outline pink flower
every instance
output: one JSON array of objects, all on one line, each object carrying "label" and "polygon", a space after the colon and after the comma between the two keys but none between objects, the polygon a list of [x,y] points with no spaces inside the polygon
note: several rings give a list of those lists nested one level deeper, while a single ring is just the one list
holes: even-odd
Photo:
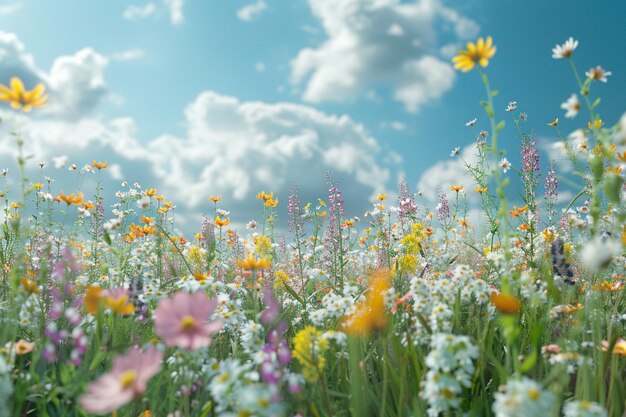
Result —
[{"label": "pink flower", "polygon": [[152,348],[143,353],[140,348],[136,347],[128,351],[125,355],[114,358],[111,371],[89,385],[88,392],[80,397],[79,403],[87,412],[98,414],[106,414],[116,410],[138,397],[146,390],[149,379],[160,371],[163,356],[162,352]]},{"label": "pink flower", "polygon": [[156,311],[155,330],[158,335],[163,338],[167,346],[175,346],[186,349],[194,350],[211,344],[211,335],[221,329],[223,325],[221,319],[206,323],[215,310],[218,302],[215,298],[209,301],[204,292],[200,291],[193,294],[185,292],[177,292],[172,299],[162,299]]}]

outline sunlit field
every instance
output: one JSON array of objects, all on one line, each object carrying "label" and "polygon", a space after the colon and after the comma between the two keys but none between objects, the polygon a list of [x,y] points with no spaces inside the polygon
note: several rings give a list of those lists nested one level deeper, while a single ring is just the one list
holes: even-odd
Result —
[{"label": "sunlit field", "polygon": [[[455,69],[459,84],[476,85],[483,95],[467,96],[465,105],[478,116],[464,124],[470,148],[452,147],[449,154],[432,156],[462,163],[469,180],[435,191],[439,200],[430,203],[408,180],[401,180],[395,191],[360,198],[373,203],[367,212],[357,212],[332,169],[318,180],[328,191],[309,202],[294,179],[286,199],[270,188],[255,190],[256,214],[244,222],[234,222],[240,202],[219,193],[200,195],[203,217],[179,226],[176,215],[188,202],[174,200],[157,183],[144,186],[128,176],[113,189],[107,173],[118,161],[101,159],[78,161],[61,157],[44,160],[31,149],[24,122],[56,103],[45,83],[30,84],[14,74],[0,82],[0,102],[15,118],[1,121],[12,132],[1,144],[14,152],[13,164],[0,172],[0,203],[3,208],[0,241],[0,416],[85,416],[180,417],[187,416],[270,417],[375,416],[620,417],[626,415],[626,302],[624,295],[626,228],[626,189],[622,170],[626,162],[626,115],[610,120],[603,116],[603,96],[623,93],[610,89],[613,73],[600,65],[577,59],[581,50],[602,48],[566,38],[552,49],[550,65],[572,86],[562,95],[569,98],[546,117],[501,96],[489,75],[502,51],[496,38],[484,35],[464,44],[447,63]],[[558,151],[567,156],[567,172],[541,155],[534,129],[550,127]],[[578,129],[561,131],[565,119],[574,119]]]}]

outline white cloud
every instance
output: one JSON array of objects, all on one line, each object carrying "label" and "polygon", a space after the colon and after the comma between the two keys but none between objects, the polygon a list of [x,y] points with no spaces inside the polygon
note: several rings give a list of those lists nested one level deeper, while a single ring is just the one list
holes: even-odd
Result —
[{"label": "white cloud", "polygon": [[237,17],[241,20],[247,22],[251,21],[258,16],[268,8],[267,3],[263,0],[259,0],[256,2],[242,7],[237,10]]},{"label": "white cloud", "polygon": [[[395,166],[401,166],[402,158],[398,155],[381,149],[377,141],[363,126],[345,115],[338,116],[325,113],[306,105],[290,103],[270,103],[259,101],[244,101],[212,91],[201,92],[184,110],[186,132],[180,136],[163,135],[147,140],[138,140],[138,127],[132,118],[125,117],[108,120],[92,111],[106,92],[104,79],[108,62],[107,58],[88,48],[71,55],[57,58],[49,72],[39,70],[23,45],[15,35],[0,33],[0,64],[0,73],[11,73],[17,69],[18,74],[46,82],[50,90],[49,108],[26,115],[0,107],[0,119],[12,121],[3,126],[19,126],[26,143],[26,153],[34,155],[33,161],[46,160],[51,161],[60,155],[68,155],[66,163],[81,166],[94,160],[108,161],[110,166],[106,180],[109,194],[115,192],[121,178],[147,186],[156,187],[179,205],[178,214],[188,217],[207,210],[207,197],[211,194],[224,196],[224,203],[243,221],[258,216],[258,203],[253,197],[261,190],[276,192],[282,202],[286,202],[291,181],[298,181],[303,201],[314,201],[318,197],[326,197],[325,175],[329,170],[343,190],[351,212],[360,214],[369,208],[368,198],[395,188],[395,174],[378,161],[393,161]],[[0,165],[13,166],[16,155],[15,147],[3,145],[0,149]],[[76,191],[74,182],[58,180],[55,191]]]},{"label": "white cloud", "polygon": [[17,3],[13,3],[0,6],[0,16],[4,16],[13,14],[19,11],[23,8],[23,3],[21,2],[15,2]]},{"label": "white cloud", "polygon": [[255,70],[258,72],[264,72],[266,69],[266,65],[262,62],[257,62],[255,65]]},{"label": "white cloud", "polygon": [[112,60],[121,61],[126,61],[142,59],[146,52],[140,48],[135,48],[113,54],[111,57]]},{"label": "white cloud", "polygon": [[131,20],[136,20],[146,18],[155,13],[156,9],[156,5],[152,3],[148,3],[142,6],[132,5],[127,6],[122,15],[124,19]]},{"label": "white cloud", "polygon": [[449,62],[438,57],[437,32],[438,21],[442,19],[453,26],[457,37],[464,38],[475,32],[476,23],[443,6],[439,0],[418,0],[408,3],[397,0],[308,0],[313,14],[320,22],[328,38],[316,47],[301,49],[291,63],[291,80],[293,84],[305,84],[303,98],[308,102],[339,101],[352,98],[374,87],[386,86],[392,89],[395,99],[403,103],[408,111],[417,112],[421,106],[442,96],[452,86],[455,75]]},{"label": "white cloud", "polygon": [[[343,190],[345,198],[358,215],[369,207],[368,198],[394,187],[390,171],[376,162],[387,157],[401,164],[401,156],[381,151],[377,141],[360,125],[347,116],[330,115],[307,106],[290,103],[268,103],[256,101],[243,101],[211,91],[204,91],[185,110],[186,134],[181,137],[162,135],[147,142],[137,140],[137,126],[131,118],[119,118],[106,122],[93,118],[85,118],[71,123],[63,120],[36,119],[2,110],[0,118],[15,117],[27,142],[28,152],[36,156],[36,160],[49,160],[58,155],[60,148],[69,158],[68,164],[75,163],[79,166],[94,159],[108,161],[111,165],[109,175],[116,180],[137,181],[145,186],[155,186],[178,204],[182,215],[205,209],[209,194],[225,196],[223,201],[241,216],[257,216],[258,204],[254,197],[260,190],[275,191],[282,201],[286,201],[291,181],[297,181],[304,200],[311,201],[326,194],[325,173],[330,171]],[[0,159],[15,158],[15,150],[8,147],[0,149]]]},{"label": "white cloud", "polygon": [[72,119],[78,118],[92,111],[100,102],[106,94],[106,89],[104,77],[104,72],[108,64],[108,59],[91,48],[85,48],[70,56],[62,56],[55,60],[50,71],[47,83],[50,89],[50,104],[47,111],[55,115]]},{"label": "white cloud", "polygon": [[184,0],[164,0],[165,3],[169,10],[170,20],[173,25],[178,25],[182,24],[184,20],[183,9],[184,4]]}]

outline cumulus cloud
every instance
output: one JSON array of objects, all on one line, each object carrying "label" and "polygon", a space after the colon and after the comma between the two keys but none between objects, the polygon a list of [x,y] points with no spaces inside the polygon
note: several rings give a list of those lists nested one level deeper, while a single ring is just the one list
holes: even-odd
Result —
[{"label": "cumulus cloud", "polygon": [[132,5],[127,6],[122,15],[124,19],[129,20],[136,20],[146,18],[154,14],[156,10],[156,5],[152,3],[148,3],[142,6]]},{"label": "cumulus cloud", "polygon": [[[48,160],[48,170],[54,170],[55,157],[66,156],[65,163],[81,166],[94,160],[107,160],[111,166],[103,178],[107,192],[114,193],[122,179],[159,189],[179,205],[178,214],[192,219],[207,209],[207,196],[221,194],[235,216],[245,221],[258,216],[258,203],[254,197],[261,190],[274,191],[283,203],[287,200],[289,186],[294,181],[298,182],[303,201],[316,201],[316,197],[326,197],[325,175],[329,172],[343,190],[351,213],[360,214],[369,208],[368,198],[395,188],[395,173],[384,165],[392,161],[395,166],[401,166],[402,158],[398,155],[381,149],[377,140],[359,123],[345,115],[332,115],[306,105],[282,102],[245,101],[213,91],[204,91],[184,108],[185,133],[178,135],[165,135],[139,140],[139,127],[131,116],[107,119],[93,110],[106,94],[105,73],[110,60],[89,48],[56,59],[49,71],[39,70],[34,59],[15,35],[0,32],[0,69],[0,74],[19,76],[29,80],[27,87],[40,80],[47,84],[50,95],[48,108],[25,115],[5,108],[0,109],[0,119],[10,121],[2,126],[20,126],[27,153],[34,156],[31,169],[37,169],[34,161]],[[2,146],[0,150],[0,167],[13,166],[17,154],[14,146]],[[58,180],[55,191],[76,191],[74,182]],[[54,177],[54,171],[45,173]]]},{"label": "cumulus cloud", "polygon": [[237,17],[241,20],[247,22],[251,21],[256,17],[260,15],[260,14],[268,8],[267,3],[263,0],[259,0],[256,2],[242,7],[237,10]]},{"label": "cumulus cloud", "polygon": [[184,20],[183,9],[184,4],[184,0],[164,0],[165,4],[169,10],[170,20],[173,25],[178,25],[182,24]]},{"label": "cumulus cloud", "polygon": [[464,39],[477,32],[477,24],[453,10],[446,7],[438,0],[418,0],[408,3],[397,0],[308,0],[313,14],[320,22],[327,37],[319,46],[302,49],[291,62],[291,80],[293,84],[304,84],[303,99],[310,102],[339,101],[352,98],[370,89],[385,86],[392,89],[394,98],[405,105],[407,111],[416,112],[422,106],[442,96],[453,84],[455,75],[449,62],[440,58],[437,42],[437,23],[442,20],[453,27],[456,37]]},{"label": "cumulus cloud", "polygon": [[[390,155],[380,149],[377,141],[360,125],[347,116],[329,115],[308,106],[290,103],[268,103],[257,101],[244,101],[212,91],[205,91],[185,108],[186,132],[184,136],[161,135],[146,143],[137,139],[137,127],[132,118],[119,118],[106,122],[93,118],[85,118],[73,123],[62,120],[43,119],[37,120],[3,110],[0,117],[17,117],[28,146],[28,152],[36,155],[36,160],[49,160],[58,155],[60,148],[69,158],[69,162],[79,166],[94,159],[107,160],[112,164],[109,175],[117,181],[122,178],[155,187],[179,204],[184,215],[205,209],[209,194],[222,195],[245,220],[258,215],[258,205],[254,197],[260,190],[275,191],[282,201],[286,201],[288,188],[293,180],[298,183],[304,199],[311,201],[326,194],[325,176],[328,170],[344,191],[346,200],[354,204],[355,213],[361,213],[369,206],[367,199],[393,188],[391,172],[379,164],[379,159],[390,158],[401,161],[399,155]],[[15,151],[8,147],[0,149],[0,159],[15,158]]]}]

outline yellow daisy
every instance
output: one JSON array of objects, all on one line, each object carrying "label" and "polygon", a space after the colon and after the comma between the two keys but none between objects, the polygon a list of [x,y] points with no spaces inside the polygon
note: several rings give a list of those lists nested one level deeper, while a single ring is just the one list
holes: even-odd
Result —
[{"label": "yellow daisy", "polygon": [[475,44],[470,42],[467,43],[467,50],[461,50],[458,55],[453,58],[454,65],[455,69],[461,70],[463,72],[468,72],[473,69],[476,63],[478,63],[483,67],[487,66],[490,58],[495,54],[496,48],[492,43],[492,39],[489,35],[486,40],[479,38]]},{"label": "yellow daisy", "polygon": [[4,85],[0,84],[0,101],[4,101],[9,102],[11,107],[17,110],[21,109],[25,112],[29,112],[33,107],[38,108],[45,106],[47,101],[47,95],[44,94],[45,88],[44,84],[41,83],[36,85],[34,89],[29,91],[25,89],[23,82],[17,76],[10,79],[10,88]]}]

